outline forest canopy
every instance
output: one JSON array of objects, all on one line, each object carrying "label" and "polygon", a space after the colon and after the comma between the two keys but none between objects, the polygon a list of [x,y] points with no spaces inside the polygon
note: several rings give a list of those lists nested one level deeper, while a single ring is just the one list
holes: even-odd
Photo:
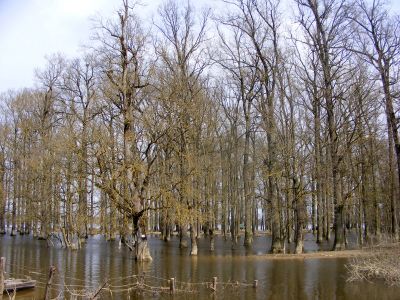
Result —
[{"label": "forest canopy", "polygon": [[0,100],[0,233],[31,234],[46,241],[57,235],[65,247],[82,247],[81,242],[90,234],[100,233],[110,240],[120,236],[123,243],[134,248],[137,259],[150,259],[146,235],[157,230],[166,241],[177,230],[182,248],[190,241],[192,255],[197,255],[197,238],[203,233],[212,237],[218,232],[236,243],[243,230],[245,246],[250,246],[257,231],[269,231],[272,236],[271,253],[284,252],[286,242],[295,242],[295,253],[303,252],[304,229],[312,231],[318,243],[334,238],[334,251],[346,248],[346,233],[354,229],[361,245],[378,240],[384,235],[399,240],[400,142],[398,128],[400,88],[400,18],[392,13],[383,0],[291,0],[292,12],[283,11],[279,0],[223,0],[224,11],[199,10],[189,2],[167,1],[157,8],[157,16],[150,24],[143,21],[137,13],[139,4],[123,0],[113,19],[96,21],[93,31],[93,40],[80,57],[70,58],[57,54],[51,55],[36,73],[38,87],[1,93]]}]

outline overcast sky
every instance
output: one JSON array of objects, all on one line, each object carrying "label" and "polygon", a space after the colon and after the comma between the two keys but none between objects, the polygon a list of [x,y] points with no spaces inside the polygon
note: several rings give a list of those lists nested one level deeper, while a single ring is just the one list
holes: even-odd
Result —
[{"label": "overcast sky", "polygon": [[[45,56],[55,53],[62,53],[69,57],[80,55],[82,45],[89,42],[90,32],[93,25],[91,19],[100,16],[106,18],[110,17],[122,1],[116,0],[0,0],[0,93],[7,90],[34,86],[34,69],[45,65]],[[161,0],[141,0],[146,6],[141,8],[140,14],[142,18],[150,19]],[[393,0],[393,10],[400,12],[400,0]],[[203,3],[212,2],[217,0],[202,0]]]},{"label": "overcast sky", "polygon": [[[116,0],[0,0],[0,93],[7,90],[33,86],[34,80],[34,68],[45,66],[45,56],[55,53],[62,53],[69,57],[78,56],[82,49],[82,45],[90,42],[90,35],[93,24],[92,19],[101,17],[106,18],[111,17],[122,1]],[[151,6],[141,7],[141,15],[151,19],[151,11],[155,9],[156,5]],[[146,2],[153,3],[160,1],[150,0]]]}]

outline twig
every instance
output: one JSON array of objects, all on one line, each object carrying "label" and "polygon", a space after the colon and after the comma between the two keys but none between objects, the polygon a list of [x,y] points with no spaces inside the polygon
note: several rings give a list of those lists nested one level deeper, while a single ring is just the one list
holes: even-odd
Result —
[{"label": "twig", "polygon": [[90,299],[95,299],[97,296],[106,285],[108,282],[108,280],[106,280],[99,288]]}]

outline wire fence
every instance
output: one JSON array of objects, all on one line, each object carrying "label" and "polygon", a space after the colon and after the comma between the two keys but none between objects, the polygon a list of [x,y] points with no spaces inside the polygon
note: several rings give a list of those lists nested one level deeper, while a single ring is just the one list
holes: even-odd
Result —
[{"label": "wire fence", "polygon": [[[96,299],[103,295],[108,294],[112,298],[116,295],[131,295],[135,293],[155,295],[166,294],[195,294],[204,291],[209,291],[213,293],[218,291],[235,290],[246,288],[257,288],[258,284],[257,279],[250,283],[238,281],[219,281],[217,277],[212,277],[209,281],[195,282],[180,281],[175,278],[164,278],[151,275],[144,273],[118,277],[111,277],[101,282],[94,282],[88,283],[87,280],[67,275],[59,270],[53,274],[45,269],[30,269],[10,263],[6,263],[6,266],[13,271],[6,274],[8,279],[31,279],[36,281],[36,287],[45,290],[51,291],[52,299]],[[12,295],[8,295],[12,300]]]}]

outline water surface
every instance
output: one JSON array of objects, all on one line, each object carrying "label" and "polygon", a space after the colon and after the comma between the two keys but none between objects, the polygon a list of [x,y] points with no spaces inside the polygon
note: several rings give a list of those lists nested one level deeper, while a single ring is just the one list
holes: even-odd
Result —
[{"label": "water surface", "polygon": [[[217,293],[204,286],[192,286],[196,293],[180,293],[173,295],[165,293],[138,293],[125,291],[111,294],[107,292],[101,293],[101,299],[265,299],[400,299],[400,288],[391,287],[382,282],[370,282],[350,283],[346,282],[347,270],[345,266],[347,259],[343,258],[281,259],[266,259],[266,253],[271,240],[264,236],[256,237],[252,249],[247,250],[241,245],[232,250],[231,243],[220,237],[216,238],[216,251],[212,254],[208,249],[210,244],[206,238],[199,241],[199,254],[196,258],[189,255],[189,249],[179,249],[178,240],[174,237],[168,244],[155,237],[151,237],[149,241],[154,262],[142,264],[136,263],[131,252],[123,246],[120,250],[117,242],[107,242],[100,236],[90,237],[87,242],[85,248],[77,251],[57,248],[47,248],[46,242],[36,240],[27,236],[1,236],[0,241],[0,255],[6,257],[6,277],[22,278],[27,275],[38,281],[38,287],[34,290],[17,292],[17,299],[42,299],[49,266],[54,265],[58,269],[52,296],[69,299],[69,292],[81,293],[81,290],[94,290],[108,278],[115,290],[123,290],[133,279],[128,276],[145,273],[149,280],[149,284],[167,286],[168,282],[161,280],[173,277],[178,281],[196,283],[212,281],[212,277],[217,277],[219,282],[232,282],[232,286],[217,286]],[[306,251],[315,251],[319,248],[307,234],[305,244]],[[235,286],[236,282],[251,284],[255,279],[259,281],[256,289],[250,286]],[[328,248],[329,244],[322,246]]]}]

